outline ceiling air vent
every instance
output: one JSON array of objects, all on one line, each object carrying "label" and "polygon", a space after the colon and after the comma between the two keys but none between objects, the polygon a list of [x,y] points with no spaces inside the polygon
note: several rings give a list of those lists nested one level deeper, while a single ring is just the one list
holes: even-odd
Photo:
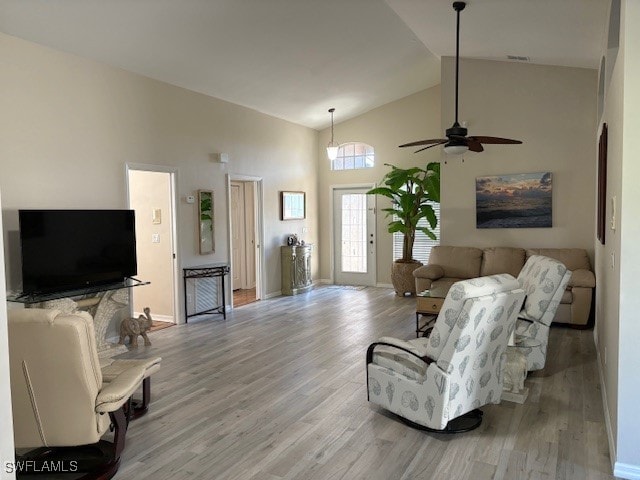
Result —
[{"label": "ceiling air vent", "polygon": [[528,62],[530,61],[530,58],[526,56],[508,55],[507,56],[508,59],[513,61]]}]

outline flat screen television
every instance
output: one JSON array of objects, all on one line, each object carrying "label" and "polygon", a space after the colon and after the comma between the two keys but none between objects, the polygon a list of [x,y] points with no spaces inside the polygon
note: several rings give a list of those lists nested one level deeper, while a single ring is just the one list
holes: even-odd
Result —
[{"label": "flat screen television", "polygon": [[19,215],[23,287],[23,294],[49,293],[77,289],[118,282],[137,274],[135,219],[134,210],[20,210]]}]

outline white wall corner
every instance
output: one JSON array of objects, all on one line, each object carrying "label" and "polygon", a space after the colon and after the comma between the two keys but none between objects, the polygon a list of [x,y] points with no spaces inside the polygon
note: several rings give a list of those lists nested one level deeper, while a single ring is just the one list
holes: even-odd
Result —
[{"label": "white wall corner", "polygon": [[[0,377],[4,380],[0,386],[0,480],[14,480],[16,474],[5,470],[5,462],[14,462],[14,448],[12,406],[9,376],[10,368],[9,361],[8,342],[7,313],[5,274],[3,269],[0,273]],[[4,252],[3,233],[0,229],[0,264],[5,266],[4,259]],[[1,206],[0,205],[0,225],[2,222]]]}]

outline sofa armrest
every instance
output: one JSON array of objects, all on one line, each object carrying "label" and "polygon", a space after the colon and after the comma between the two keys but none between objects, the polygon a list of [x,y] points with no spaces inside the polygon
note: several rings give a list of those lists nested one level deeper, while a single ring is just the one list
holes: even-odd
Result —
[{"label": "sofa armrest", "polygon": [[577,269],[572,272],[572,275],[568,283],[567,287],[576,287],[595,288],[595,276],[593,272],[589,270],[583,269]]},{"label": "sofa armrest", "polygon": [[144,378],[146,368],[142,365],[137,365],[127,369],[107,384],[104,384],[97,397],[95,410],[99,413],[103,413],[115,411],[123,405],[133,394]]},{"label": "sofa armrest", "polygon": [[442,266],[434,264],[429,264],[421,267],[413,271],[414,277],[419,278],[426,278],[431,280],[435,280],[443,277],[445,272]]}]

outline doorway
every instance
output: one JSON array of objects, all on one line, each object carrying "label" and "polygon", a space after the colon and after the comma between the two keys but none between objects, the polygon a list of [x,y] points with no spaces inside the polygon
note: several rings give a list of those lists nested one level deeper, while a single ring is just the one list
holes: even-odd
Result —
[{"label": "doorway", "polygon": [[231,259],[232,305],[235,307],[255,302],[261,298],[260,285],[261,260],[260,249],[260,240],[261,213],[260,204],[261,180],[242,176],[229,176],[229,223]]},{"label": "doorway", "polygon": [[375,221],[375,196],[366,194],[374,185],[365,186],[333,187],[333,253],[334,284],[352,285],[375,286],[376,282]]},{"label": "doorway", "polygon": [[135,318],[143,313],[145,307],[150,307],[153,323],[152,330],[161,328],[177,323],[178,319],[176,310],[178,293],[176,247],[175,190],[175,170],[144,165],[144,166],[127,166],[127,187],[129,208],[135,211],[136,231],[137,277],[146,281],[151,281],[150,285],[130,289],[132,314]]}]

